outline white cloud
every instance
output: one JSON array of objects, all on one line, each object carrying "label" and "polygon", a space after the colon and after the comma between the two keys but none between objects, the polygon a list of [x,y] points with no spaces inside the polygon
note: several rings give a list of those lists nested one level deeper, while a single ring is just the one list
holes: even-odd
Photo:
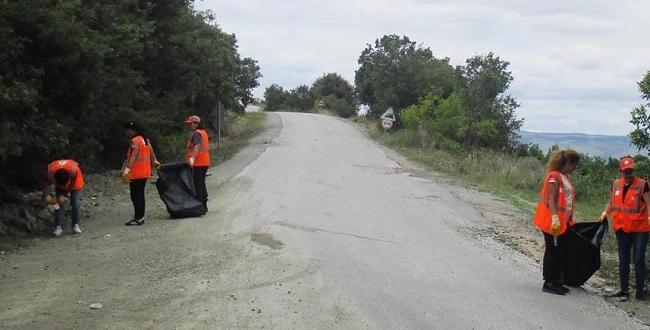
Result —
[{"label": "white cloud", "polygon": [[623,1],[577,0],[552,2],[505,0],[428,1],[422,0],[392,1],[387,0],[371,1],[338,0],[316,1],[205,0],[195,2],[196,9],[210,9],[215,13],[217,21],[224,30],[237,35],[241,54],[258,60],[264,76],[255,94],[261,96],[265,88],[273,82],[290,89],[300,84],[309,84],[325,72],[337,72],[353,83],[358,57],[366,45],[385,34],[405,35],[426,47],[430,47],[438,57],[449,57],[454,65],[463,64],[466,58],[491,51],[509,62],[515,79],[509,92],[522,104],[517,114],[525,119],[524,129],[539,131],[583,132],[606,134],[625,134],[632,128],[628,122],[630,109],[641,102],[636,83],[650,68],[650,33],[649,2],[629,0]]}]

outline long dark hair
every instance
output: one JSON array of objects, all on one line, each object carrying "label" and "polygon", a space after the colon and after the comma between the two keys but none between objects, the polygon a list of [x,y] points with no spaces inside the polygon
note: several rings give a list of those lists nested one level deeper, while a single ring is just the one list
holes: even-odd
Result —
[{"label": "long dark hair", "polygon": [[125,126],[125,128],[133,130],[136,133],[135,136],[140,136],[144,139],[145,145],[149,145],[149,138],[145,135],[144,131],[141,126],[136,123],[131,121],[132,122],[128,122]]}]

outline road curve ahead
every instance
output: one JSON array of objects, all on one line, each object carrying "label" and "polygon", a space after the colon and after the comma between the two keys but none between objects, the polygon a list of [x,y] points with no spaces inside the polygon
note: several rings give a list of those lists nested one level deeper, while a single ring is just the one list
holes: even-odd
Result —
[{"label": "road curve ahead", "polygon": [[[262,306],[259,320],[230,323],[234,326],[284,328],[470,329],[637,329],[647,327],[596,295],[580,289],[574,289],[565,297],[541,293],[541,268],[532,260],[494,240],[480,234],[487,221],[475,207],[460,200],[457,191],[465,189],[442,179],[428,178],[404,167],[388,152],[367,138],[348,122],[333,117],[298,113],[279,113],[284,128],[261,155],[231,181],[220,204],[227,205],[225,213],[231,223],[231,232],[251,236],[250,264],[244,266],[256,283],[238,291]],[[476,194],[477,203],[496,203],[484,194]]]}]

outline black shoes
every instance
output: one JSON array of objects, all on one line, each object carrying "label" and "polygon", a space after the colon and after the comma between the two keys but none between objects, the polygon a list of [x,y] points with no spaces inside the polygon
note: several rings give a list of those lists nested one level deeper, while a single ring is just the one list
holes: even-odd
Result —
[{"label": "black shoes", "polygon": [[622,301],[620,302],[627,301],[629,298],[629,294],[628,292],[620,291],[615,294],[610,295],[609,298],[618,298],[618,301]]},{"label": "black shoes", "polygon": [[133,219],[125,223],[125,226],[140,226],[144,224],[144,219],[138,219],[140,220]]},{"label": "black shoes", "polygon": [[561,284],[559,283],[545,282],[543,286],[542,291],[545,292],[558,295],[564,295],[569,292],[569,289],[565,287]]},{"label": "black shoes", "polygon": [[565,286],[558,282],[557,284],[556,282],[556,285],[559,289],[565,293],[567,293],[571,290]]}]

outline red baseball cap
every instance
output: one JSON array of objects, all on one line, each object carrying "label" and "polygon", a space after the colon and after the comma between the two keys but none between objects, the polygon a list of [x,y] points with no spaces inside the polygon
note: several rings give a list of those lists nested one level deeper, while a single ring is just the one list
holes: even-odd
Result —
[{"label": "red baseball cap", "polygon": [[186,124],[199,123],[201,122],[201,118],[195,115],[190,115],[185,121]]},{"label": "red baseball cap", "polygon": [[623,171],[629,169],[634,169],[634,159],[629,157],[624,157],[626,158],[621,159],[620,164],[620,171]]}]

